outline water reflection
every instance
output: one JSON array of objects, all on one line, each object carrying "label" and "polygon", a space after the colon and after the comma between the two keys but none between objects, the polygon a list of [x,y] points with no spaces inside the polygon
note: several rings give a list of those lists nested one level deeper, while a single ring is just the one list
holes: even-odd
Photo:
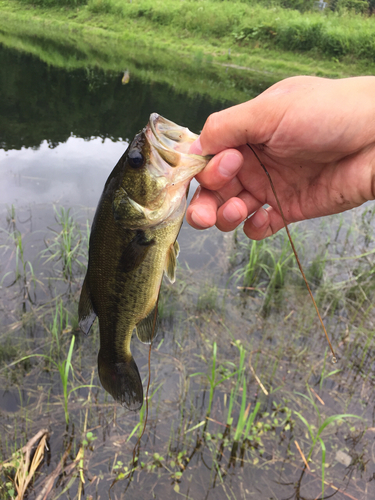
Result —
[{"label": "water reflection", "polygon": [[[0,97],[0,157],[1,201],[2,205],[27,205],[31,203],[56,203],[72,206],[96,206],[106,178],[126,148],[129,140],[147,123],[150,113],[156,111],[174,121],[198,132],[209,114],[230,103],[214,102],[201,96],[192,99],[172,91],[169,86],[156,83],[144,83],[133,76],[126,86],[122,85],[121,74],[90,69],[67,71],[49,66],[35,57],[0,47],[0,86],[2,90]],[[25,87],[25,74],[27,74],[27,91]]]},{"label": "water reflection", "polygon": [[109,173],[123,153],[127,146],[127,141],[114,142],[108,139],[95,138],[89,141],[75,137],[70,137],[67,141],[52,149],[48,145],[47,141],[43,141],[38,149],[24,148],[20,150],[0,150],[0,160],[1,164],[0,177],[0,195],[1,203],[7,205],[27,205],[35,202],[45,204],[50,203],[74,206],[78,205],[91,207],[96,205],[106,179]]},{"label": "water reflection", "polygon": [[[0,145],[4,150],[39,147],[46,140],[51,148],[69,139],[72,135],[89,140],[94,137],[110,138],[114,141],[133,137],[136,132],[145,126],[151,112],[156,112],[195,131],[199,131],[208,115],[214,111],[226,106],[230,103],[214,102],[199,95],[193,99],[173,91],[170,86],[157,83],[145,83],[133,76],[125,87],[121,82],[123,70],[118,72],[106,72],[89,68],[70,71],[52,67],[32,56],[16,52],[0,46]],[[25,88],[25,75],[27,75],[27,85]]]}]

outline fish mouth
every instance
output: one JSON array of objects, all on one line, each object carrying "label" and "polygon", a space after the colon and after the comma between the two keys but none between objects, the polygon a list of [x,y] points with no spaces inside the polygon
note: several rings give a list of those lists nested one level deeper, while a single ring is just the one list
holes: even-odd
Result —
[{"label": "fish mouth", "polygon": [[[180,126],[156,113],[152,113],[145,130],[146,136],[154,153],[154,166],[165,175],[173,178],[173,183],[184,183],[188,182],[205,167],[210,158],[189,153],[190,146],[199,136],[192,132],[188,128]],[[173,172],[169,171],[172,166]]]},{"label": "fish mouth", "polygon": [[191,145],[199,136],[192,132],[188,128],[180,126],[156,113],[152,113],[150,116],[149,122],[152,132],[157,140],[158,140],[161,146],[168,150],[176,151],[182,153],[188,154]]}]

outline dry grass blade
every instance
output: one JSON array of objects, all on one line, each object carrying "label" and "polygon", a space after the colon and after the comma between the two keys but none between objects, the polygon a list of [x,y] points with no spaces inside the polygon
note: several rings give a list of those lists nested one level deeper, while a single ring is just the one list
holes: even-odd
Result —
[{"label": "dry grass blade", "polygon": [[311,391],[322,405],[325,405],[324,401],[322,399],[316,392],[312,387],[309,387]]},{"label": "dry grass blade", "polygon": [[251,357],[250,355],[249,362],[249,366],[252,373],[258,384],[265,395],[268,396],[269,393],[268,392],[255,372],[255,371],[251,363]]},{"label": "dry grass blade", "polygon": [[304,463],[308,470],[310,470],[310,468],[306,459],[297,441],[296,440],[294,441],[297,448],[299,452]]},{"label": "dry grass blade", "polygon": [[[14,480],[14,484],[17,492],[16,500],[22,500],[29,485],[33,478],[35,473],[43,459],[46,446],[46,442],[49,434],[47,429],[42,429],[31,439],[28,442],[24,447],[13,455],[13,459],[9,462],[3,464],[3,467],[14,465],[15,468],[18,461],[18,465]],[[32,459],[31,461],[31,454],[37,442],[38,444]]]},{"label": "dry grass blade", "polygon": [[65,452],[63,456],[55,470],[45,479],[43,488],[36,499],[37,500],[47,500],[48,495],[53,487],[55,480],[60,473],[62,472],[63,466],[70,453],[70,445],[69,447]]}]

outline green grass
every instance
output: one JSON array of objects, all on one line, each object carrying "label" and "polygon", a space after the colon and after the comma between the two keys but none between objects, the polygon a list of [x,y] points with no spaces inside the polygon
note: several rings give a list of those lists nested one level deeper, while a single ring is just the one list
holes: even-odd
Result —
[{"label": "green grass", "polygon": [[50,7],[24,3],[16,0],[9,1],[1,0],[0,41],[8,46],[34,54],[49,64],[69,69],[94,66],[110,71],[120,72],[127,68],[131,76],[148,81],[173,83],[175,89],[190,95],[205,94],[217,99],[239,102],[252,97],[279,79],[298,74],[309,74],[330,77],[341,77],[362,74],[373,74],[375,70],[373,42],[374,29],[370,18],[350,13],[309,12],[304,14],[279,7],[268,8],[257,3],[204,1],[144,0],[125,2],[118,0],[91,0],[85,5]]},{"label": "green grass", "polygon": [[64,411],[65,421],[68,426],[69,422],[69,412],[68,403],[70,395],[79,389],[95,387],[91,384],[87,384],[74,386],[68,391],[69,374],[74,372],[73,367],[72,360],[75,338],[72,334],[67,354],[65,358],[57,361],[51,355],[35,354],[28,355],[21,358],[12,363],[12,367],[27,360],[35,358],[42,358],[46,360],[50,366],[52,366],[56,368],[59,374],[63,390],[63,395],[62,403]]},{"label": "green grass", "polygon": [[218,289],[216,285],[207,283],[205,284],[201,293],[199,294],[197,302],[197,309],[199,312],[203,312],[207,310],[211,311],[216,309],[218,293]]},{"label": "green grass", "polygon": [[311,445],[307,457],[306,456],[307,463],[309,462],[313,453],[315,446],[319,443],[321,447],[321,474],[322,494],[322,498],[324,498],[325,481],[326,453],[326,445],[321,436],[326,427],[336,422],[341,422],[349,418],[361,419],[359,415],[348,414],[332,415],[328,417],[322,422],[322,417],[317,405],[313,398],[309,387],[307,385],[308,395],[299,393],[300,396],[308,400],[314,408],[318,418],[318,424],[317,428],[309,423],[305,417],[296,411],[294,412],[304,424],[308,430],[311,440]]},{"label": "green grass", "polygon": [[[163,38],[174,37],[176,47],[184,40],[196,38],[210,42],[214,40],[227,47],[229,42],[232,50],[239,50],[244,43],[249,44],[249,49],[262,44],[266,48],[280,48],[288,51],[305,52],[314,51],[315,56],[335,58],[346,56],[374,61],[375,54],[373,40],[375,31],[371,17],[344,10],[340,13],[334,13],[327,9],[323,12],[313,10],[303,13],[296,10],[285,9],[280,6],[266,6],[262,3],[233,1],[219,3],[214,0],[181,2],[173,0],[145,0],[133,2],[124,2],[120,0],[88,0],[87,5],[79,6],[77,0],[67,0],[72,10],[71,14],[64,14],[69,20],[78,23],[85,19],[91,25],[110,28],[113,32],[117,31],[119,23],[124,20],[135,30],[152,31],[152,36],[156,39],[160,34]],[[44,0],[45,7],[49,6],[58,20],[62,10],[55,7],[53,1]],[[87,13],[99,16],[95,19],[88,17]]]},{"label": "green grass", "polygon": [[[268,315],[272,305],[277,306],[281,303],[285,286],[287,280],[294,279],[300,280],[300,276],[292,249],[287,235],[282,231],[277,234],[264,240],[259,241],[241,240],[238,244],[238,256],[243,256],[245,251],[245,261],[233,274],[235,284],[241,284],[240,289],[252,295],[257,294],[263,297],[263,314]],[[291,235],[299,255],[303,249],[303,242],[299,239],[297,230],[292,230]],[[322,266],[316,266],[315,260],[309,268],[313,266],[310,272],[314,276],[322,272]]]},{"label": "green grass", "polygon": [[89,229],[87,225],[86,232],[82,234],[79,226],[70,213],[70,209],[66,210],[64,207],[60,207],[60,212],[54,206],[56,221],[60,227],[60,231],[54,231],[54,237],[46,242],[46,248],[41,254],[44,259],[44,265],[51,261],[59,263],[61,265],[63,277],[71,281],[77,272],[78,267],[81,271],[85,269],[85,265],[82,261],[86,261],[88,248],[89,234]]}]

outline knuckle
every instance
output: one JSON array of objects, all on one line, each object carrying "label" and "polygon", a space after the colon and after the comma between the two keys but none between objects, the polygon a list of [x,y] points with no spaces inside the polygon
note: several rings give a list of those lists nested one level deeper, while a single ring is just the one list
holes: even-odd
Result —
[{"label": "knuckle", "polygon": [[[201,136],[203,136],[205,144],[209,141],[215,141],[218,135],[220,128],[220,120],[219,116],[220,116],[218,112],[215,112],[208,117],[203,128]],[[210,143],[209,146],[211,145]]]},{"label": "knuckle", "polygon": [[208,116],[208,117],[205,124],[204,129],[208,129],[211,132],[216,129],[218,120],[218,117],[219,113],[217,112],[215,112]]}]

